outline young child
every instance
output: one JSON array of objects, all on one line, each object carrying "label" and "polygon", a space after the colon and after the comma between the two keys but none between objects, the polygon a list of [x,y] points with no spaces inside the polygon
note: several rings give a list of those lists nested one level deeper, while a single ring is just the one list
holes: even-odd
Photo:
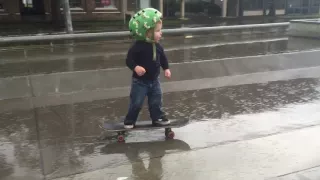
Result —
[{"label": "young child", "polygon": [[136,13],[131,19],[129,23],[129,29],[132,35],[137,40],[128,51],[126,62],[127,66],[133,71],[131,88],[129,109],[124,121],[124,128],[130,129],[134,127],[146,96],[148,96],[148,103],[151,120],[153,125],[167,125],[171,122],[166,118],[165,114],[162,110],[162,92],[159,79],[160,65],[164,71],[165,77],[170,78],[171,74],[169,67],[168,61],[163,48],[158,42],[159,42],[162,36],[162,21],[161,19],[162,15],[158,10],[151,8],[146,8]]}]

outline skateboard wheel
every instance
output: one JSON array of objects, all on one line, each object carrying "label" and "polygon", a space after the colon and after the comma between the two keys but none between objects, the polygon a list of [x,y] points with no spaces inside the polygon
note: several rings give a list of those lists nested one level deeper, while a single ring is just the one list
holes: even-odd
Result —
[{"label": "skateboard wheel", "polygon": [[118,138],[118,142],[124,142],[125,140],[124,136],[123,135],[119,135]]},{"label": "skateboard wheel", "polygon": [[166,137],[169,139],[173,139],[175,135],[176,134],[172,131],[171,131],[167,133]]}]

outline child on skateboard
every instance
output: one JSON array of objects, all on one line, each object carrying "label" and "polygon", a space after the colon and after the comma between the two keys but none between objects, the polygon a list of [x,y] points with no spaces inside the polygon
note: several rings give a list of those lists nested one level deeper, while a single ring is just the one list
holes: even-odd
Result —
[{"label": "child on skateboard", "polygon": [[158,10],[151,8],[146,8],[136,13],[131,19],[129,23],[129,29],[132,35],[137,40],[129,50],[126,59],[126,65],[133,71],[131,88],[129,109],[124,121],[124,128],[129,129],[133,128],[136,122],[144,101],[146,95],[148,98],[148,103],[151,120],[153,125],[167,125],[171,122],[166,118],[165,114],[162,110],[162,92],[159,79],[160,65],[164,71],[164,73],[166,78],[170,78],[171,74],[169,67],[168,61],[163,48],[159,43],[162,36],[162,21],[161,19],[162,15]]}]

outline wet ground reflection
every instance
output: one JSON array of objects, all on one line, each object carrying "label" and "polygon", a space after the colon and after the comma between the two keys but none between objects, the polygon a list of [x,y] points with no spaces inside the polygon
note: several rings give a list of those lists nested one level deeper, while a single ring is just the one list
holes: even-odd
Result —
[{"label": "wet ground reflection", "polygon": [[[113,144],[107,145],[101,149],[102,154],[123,154],[127,157],[130,162],[132,166],[132,177],[129,179],[143,180],[152,179],[157,180],[161,180],[163,175],[161,159],[163,157],[167,154],[170,153],[182,151],[187,151],[191,149],[188,144],[180,140],[173,140],[171,141],[167,141],[145,142],[139,142],[120,144]],[[149,158],[149,164],[146,165],[145,163]],[[148,168],[144,167],[147,166]]]}]

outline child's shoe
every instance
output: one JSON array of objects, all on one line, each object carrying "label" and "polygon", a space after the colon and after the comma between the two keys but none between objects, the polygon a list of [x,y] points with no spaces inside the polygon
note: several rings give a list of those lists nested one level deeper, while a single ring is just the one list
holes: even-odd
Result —
[{"label": "child's shoe", "polygon": [[155,121],[153,121],[153,125],[158,125],[163,126],[171,124],[170,123],[170,121],[165,117],[163,117]]},{"label": "child's shoe", "polygon": [[134,127],[135,126],[131,123],[124,123],[124,128],[127,129],[133,129]]}]

